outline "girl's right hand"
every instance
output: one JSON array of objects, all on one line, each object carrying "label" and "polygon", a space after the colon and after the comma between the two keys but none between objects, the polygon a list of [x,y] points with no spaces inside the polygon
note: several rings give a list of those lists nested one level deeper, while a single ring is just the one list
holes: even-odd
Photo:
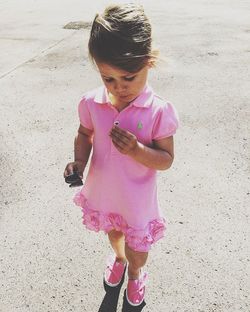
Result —
[{"label": "girl's right hand", "polygon": [[81,161],[73,161],[75,162],[71,162],[67,164],[64,172],[64,178],[74,173],[75,172],[77,172],[80,178],[82,179],[83,177],[83,172],[85,168],[85,164]]}]

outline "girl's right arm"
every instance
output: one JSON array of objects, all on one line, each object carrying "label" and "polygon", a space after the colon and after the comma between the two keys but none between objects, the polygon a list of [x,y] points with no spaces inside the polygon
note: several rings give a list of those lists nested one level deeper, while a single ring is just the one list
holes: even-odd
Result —
[{"label": "girl's right arm", "polygon": [[83,175],[83,172],[87,164],[92,147],[93,133],[94,132],[80,125],[79,127],[77,136],[75,137],[74,146],[74,155],[75,161],[67,164],[67,165],[64,172],[64,177],[65,177],[71,174],[75,171],[76,171],[82,179]]}]

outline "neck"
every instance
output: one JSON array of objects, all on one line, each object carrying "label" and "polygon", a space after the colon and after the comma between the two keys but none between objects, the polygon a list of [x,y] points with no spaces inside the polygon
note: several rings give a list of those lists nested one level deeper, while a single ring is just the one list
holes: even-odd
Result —
[{"label": "neck", "polygon": [[116,98],[110,93],[109,94],[109,98],[112,105],[119,111],[120,111],[127,107],[130,103],[131,102],[118,102]]}]

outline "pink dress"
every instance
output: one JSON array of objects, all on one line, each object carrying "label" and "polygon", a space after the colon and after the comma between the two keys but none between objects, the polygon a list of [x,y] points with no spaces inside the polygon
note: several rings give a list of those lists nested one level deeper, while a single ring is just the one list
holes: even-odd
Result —
[{"label": "pink dress", "polygon": [[152,146],[152,140],[157,140],[171,136],[175,133],[178,126],[178,119],[177,114],[173,106],[156,95],[147,84],[141,94],[123,110],[119,113],[110,102],[106,88],[102,87],[89,92],[84,96],[79,104],[79,113],[80,123],[85,127],[94,131],[93,144],[93,151],[89,171],[84,185],[74,198],[74,202],[81,207],[83,214],[83,223],[89,229],[97,232],[101,230],[107,233],[113,229],[121,231],[125,234],[125,239],[129,247],[136,251],[147,252],[152,244],[164,236],[165,226],[165,221],[158,204],[157,195],[156,170],[147,167],[137,162],[130,157],[119,152],[112,143],[109,133],[113,125],[117,121],[120,127],[129,131],[135,135],[140,142],[148,146]]}]

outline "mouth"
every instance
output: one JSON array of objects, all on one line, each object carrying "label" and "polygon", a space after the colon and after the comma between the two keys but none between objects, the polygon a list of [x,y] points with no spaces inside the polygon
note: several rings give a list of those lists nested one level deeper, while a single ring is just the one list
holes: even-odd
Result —
[{"label": "mouth", "polygon": [[124,99],[130,97],[130,95],[118,95],[119,98]]}]

